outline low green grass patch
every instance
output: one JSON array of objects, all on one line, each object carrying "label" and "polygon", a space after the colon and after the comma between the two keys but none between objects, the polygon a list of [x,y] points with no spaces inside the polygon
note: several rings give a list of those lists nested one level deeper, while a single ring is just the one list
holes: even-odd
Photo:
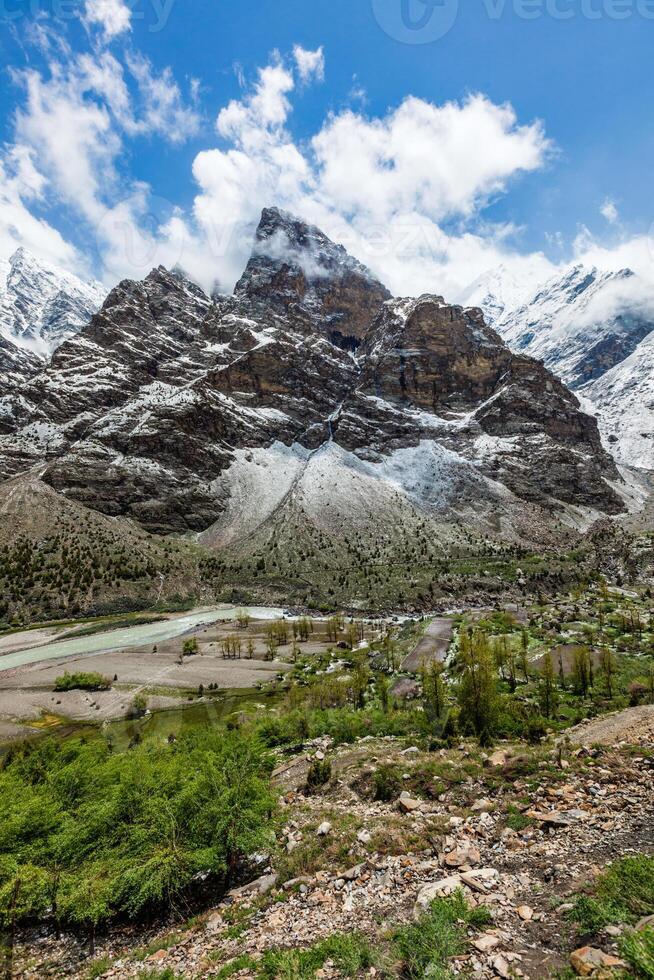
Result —
[{"label": "low green grass patch", "polygon": [[411,980],[421,980],[427,975],[435,980],[449,980],[453,975],[447,964],[452,957],[462,954],[466,949],[467,929],[485,927],[492,921],[489,911],[482,906],[473,909],[469,907],[462,893],[458,892],[450,898],[436,900],[415,924],[408,925],[397,931],[393,938],[393,949],[403,962],[403,975]]},{"label": "low green grass patch", "polygon": [[628,933],[623,939],[620,945],[620,953],[630,965],[637,976],[649,980],[654,980],[654,928],[647,928],[641,931]]},{"label": "low green grass patch", "polygon": [[308,950],[270,951],[264,954],[259,970],[259,976],[264,980],[291,980],[311,980],[328,960],[332,961],[342,977],[353,977],[361,970],[370,968],[374,963],[372,951],[366,939],[357,933],[345,935],[335,935],[319,942]]},{"label": "low green grass patch", "polygon": [[654,858],[642,855],[618,859],[595,883],[590,894],[579,896],[570,914],[571,919],[578,924],[581,932],[595,934],[609,924],[631,923],[654,912]]},{"label": "low green grass patch", "polygon": [[109,957],[105,956],[94,961],[88,968],[86,976],[86,980],[98,980],[101,976],[108,971],[111,965],[111,961]]}]

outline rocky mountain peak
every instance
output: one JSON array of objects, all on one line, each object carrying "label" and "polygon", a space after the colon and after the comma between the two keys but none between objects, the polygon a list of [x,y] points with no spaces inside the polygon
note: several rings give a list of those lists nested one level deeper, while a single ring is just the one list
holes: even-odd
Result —
[{"label": "rocky mountain peak", "polygon": [[5,340],[45,361],[59,345],[82,328],[102,303],[105,291],[98,282],[85,282],[67,271],[44,262],[23,247],[19,247],[9,259],[0,264],[0,334]]},{"label": "rocky mountain peak", "polygon": [[357,349],[380,306],[391,294],[362,263],[350,256],[343,246],[333,242],[319,229],[277,208],[264,209],[256,234],[253,251],[244,273],[235,288],[235,295],[302,317],[336,344],[347,349]]},{"label": "rocky mountain peak", "polygon": [[7,476],[45,465],[43,480],[62,495],[111,516],[128,516],[154,532],[211,531],[212,540],[226,541],[287,520],[291,511],[299,521],[336,521],[341,512],[370,528],[405,511],[450,522],[453,508],[463,508],[474,523],[476,501],[507,514],[507,526],[527,507],[592,507],[610,514],[621,510],[617,471],[602,450],[594,420],[580,413],[578,401],[538,362],[514,355],[477,309],[450,305],[439,295],[395,299],[364,267],[318,229],[278,210],[264,210],[250,262],[233,296],[212,298],[182,275],[157,267],[141,282],[121,281],[83,330],[58,348],[47,369],[23,387],[19,397],[0,405],[0,473]]}]

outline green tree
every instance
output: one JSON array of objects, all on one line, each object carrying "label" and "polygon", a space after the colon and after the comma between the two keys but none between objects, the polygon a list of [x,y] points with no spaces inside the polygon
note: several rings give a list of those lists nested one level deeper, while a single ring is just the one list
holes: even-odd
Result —
[{"label": "green tree", "polygon": [[544,657],[539,686],[539,697],[541,710],[545,718],[549,719],[555,716],[558,705],[558,694],[556,686],[554,667],[551,655],[549,652]]},{"label": "green tree", "polygon": [[477,630],[461,647],[459,657],[462,674],[458,689],[458,698],[460,709],[460,719],[463,726],[472,730],[483,746],[491,745],[497,729],[499,706],[495,665],[489,649],[486,633]]},{"label": "green tree", "polygon": [[443,676],[445,667],[440,663],[433,661],[428,666],[423,663],[421,671],[423,708],[427,719],[432,727],[440,726],[445,720],[447,712],[447,702],[446,687]]},{"label": "green tree", "polygon": [[593,678],[591,656],[587,647],[579,647],[574,653],[573,682],[574,690],[577,695],[584,698],[587,697],[592,687]]},{"label": "green tree", "polygon": [[614,695],[615,679],[617,668],[616,659],[610,647],[606,646],[601,649],[600,656],[600,666],[606,688],[607,697],[612,700]]},{"label": "green tree", "polygon": [[529,634],[527,630],[523,628],[521,632],[520,655],[520,665],[524,677],[525,683],[529,683],[529,662],[528,658],[529,640]]}]

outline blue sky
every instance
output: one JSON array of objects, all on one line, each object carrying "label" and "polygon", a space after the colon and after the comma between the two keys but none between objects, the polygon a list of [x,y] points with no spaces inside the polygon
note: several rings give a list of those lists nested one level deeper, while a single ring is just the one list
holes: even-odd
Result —
[{"label": "blue sky", "polygon": [[[541,276],[556,264],[576,258],[649,268],[648,238],[654,215],[650,185],[654,143],[653,101],[654,2],[647,0],[454,0],[444,0],[432,10],[423,0],[251,0],[250,4],[205,0],[0,0],[0,55],[6,67],[0,78],[0,258],[20,241],[65,265],[100,276],[108,283],[122,275],[144,273],[148,260],[178,261],[207,286],[213,277],[227,289],[244,258],[256,210],[265,202],[305,210],[403,292],[432,288],[454,293],[486,269],[505,262],[519,276]],[[266,84],[275,103],[264,110],[252,101]],[[427,23],[423,31],[407,28],[401,18],[403,1],[410,17]],[[242,113],[216,127],[217,117],[230,103]],[[371,242],[387,227],[390,240],[376,249]],[[123,227],[134,247],[118,242]],[[414,146],[419,166],[403,150]],[[103,79],[88,79],[102,65]],[[364,185],[376,203],[367,206]],[[271,68],[267,83],[258,72]]]}]

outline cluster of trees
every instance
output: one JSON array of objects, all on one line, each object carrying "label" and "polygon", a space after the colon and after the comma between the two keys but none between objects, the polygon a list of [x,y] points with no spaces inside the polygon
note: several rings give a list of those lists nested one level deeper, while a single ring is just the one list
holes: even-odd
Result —
[{"label": "cluster of trees", "polygon": [[100,737],[87,744],[79,741],[49,742],[15,751],[5,758],[0,775],[0,793],[4,801],[0,835],[0,925],[10,939],[18,924],[49,918],[58,927],[86,928],[92,944],[96,928],[116,918],[133,919],[163,911],[191,896],[202,879],[217,898],[230,884],[243,858],[271,844],[275,800],[269,786],[270,760],[257,742],[242,733],[195,729],[167,746],[138,745],[130,752],[115,755]]},{"label": "cluster of trees", "polygon": [[176,565],[173,547],[146,538],[136,547],[99,526],[77,527],[63,521],[60,530],[39,540],[34,540],[22,534],[0,548],[0,618],[55,618],[63,613],[77,614],[111,592],[131,584],[147,585],[158,580],[160,574],[169,575]]},{"label": "cluster of trees", "polygon": [[61,676],[56,678],[54,688],[55,692],[65,692],[75,690],[82,690],[95,692],[111,690],[112,682],[111,678],[106,677],[99,673],[87,672],[70,673],[67,671]]}]

